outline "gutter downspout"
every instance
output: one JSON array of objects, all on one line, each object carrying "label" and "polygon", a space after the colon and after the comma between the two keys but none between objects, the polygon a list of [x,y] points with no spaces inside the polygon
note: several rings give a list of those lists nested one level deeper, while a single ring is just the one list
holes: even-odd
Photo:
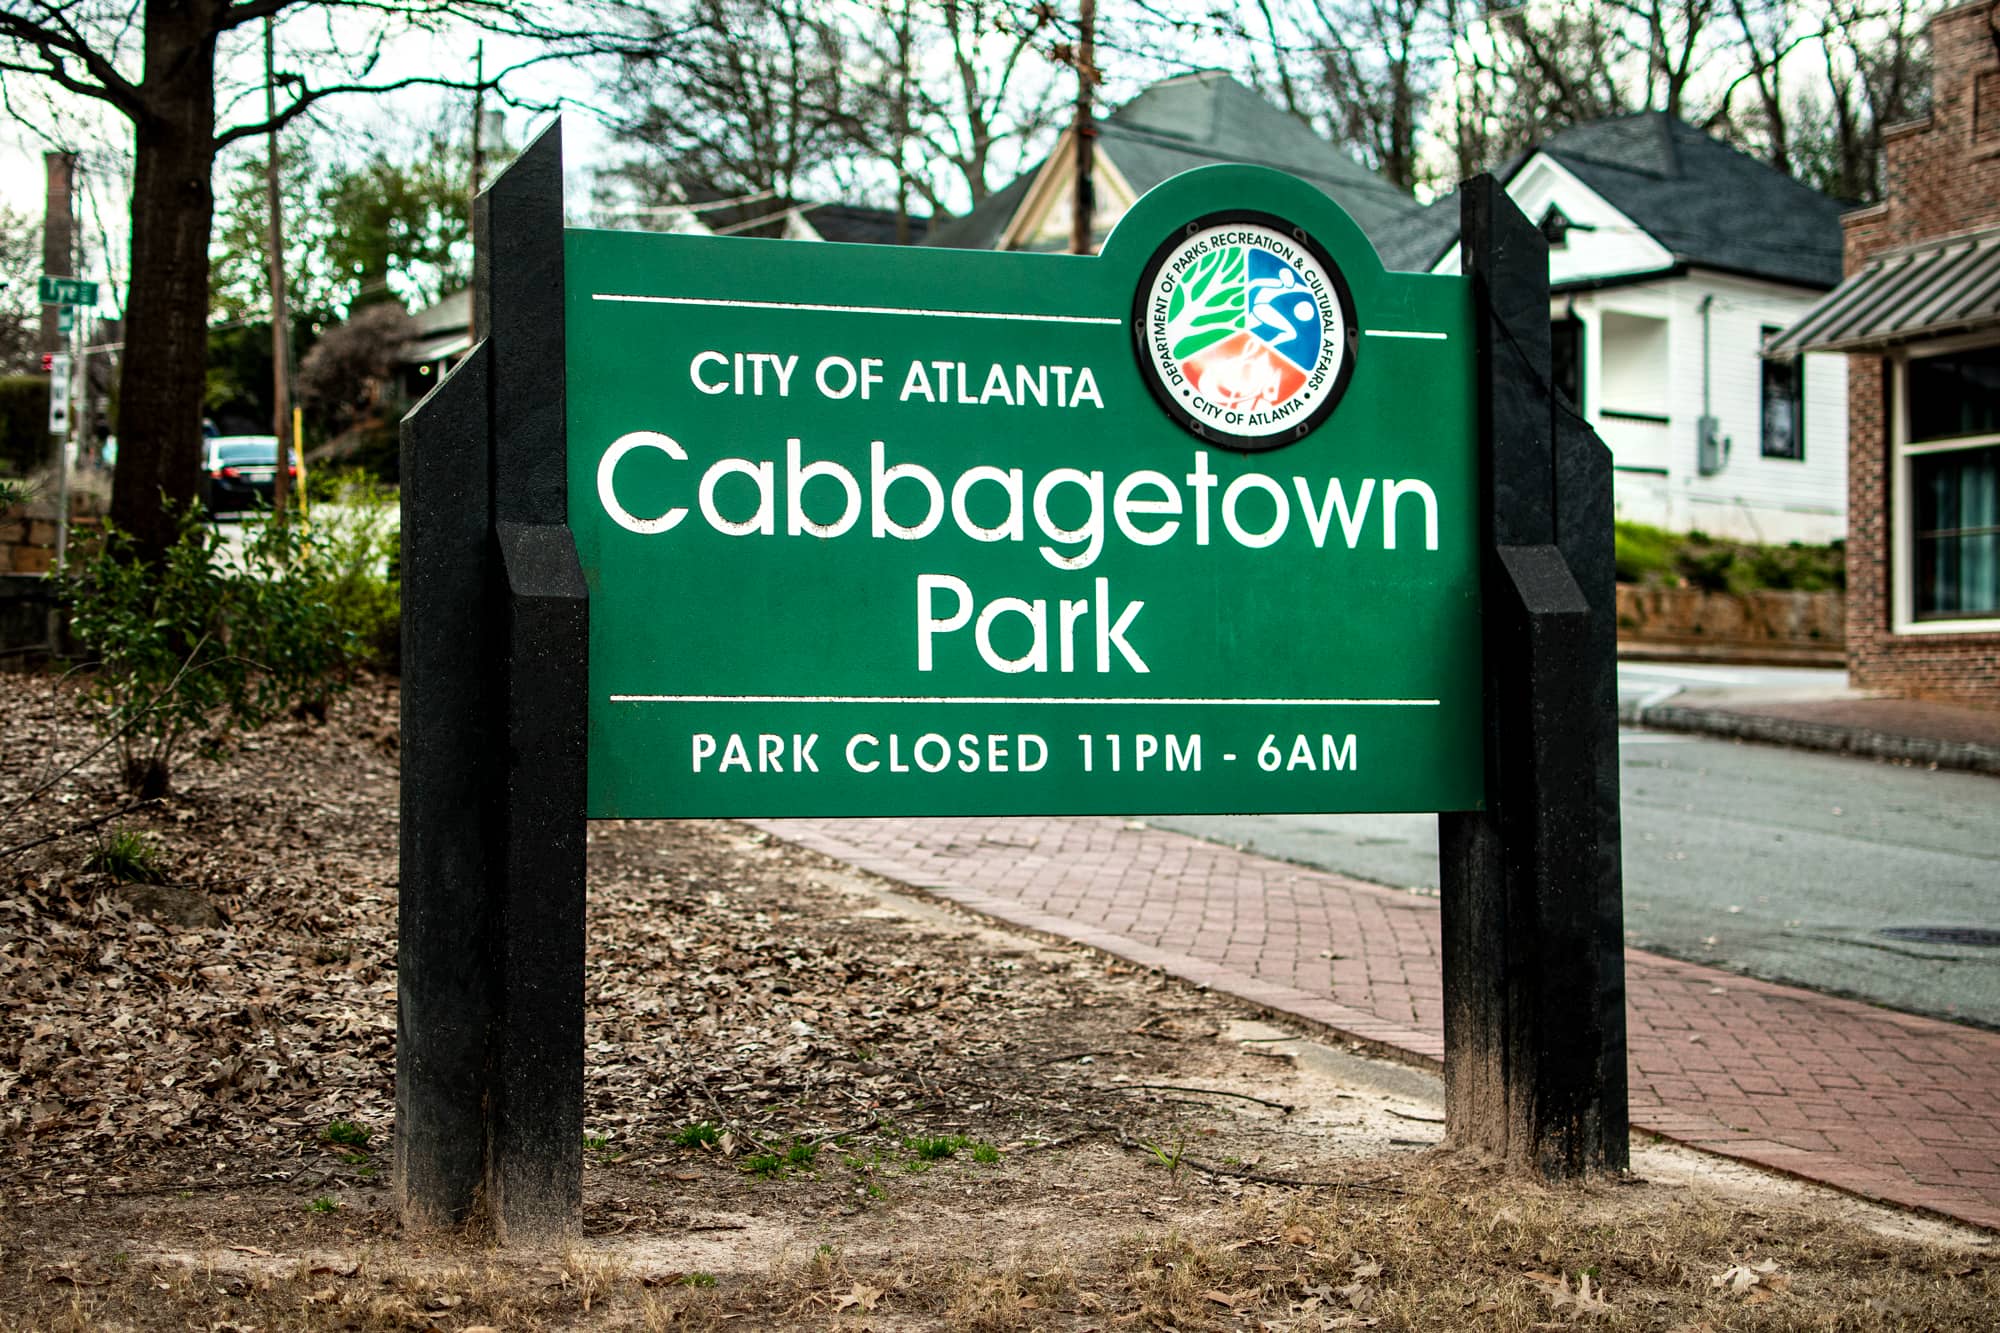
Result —
[{"label": "gutter downspout", "polygon": [[1699,306],[1702,329],[1701,339],[1702,357],[1702,411],[1697,424],[1697,469],[1700,476],[1709,477],[1720,473],[1726,464],[1731,442],[1719,434],[1719,423],[1712,413],[1711,392],[1711,312],[1715,297],[1712,292],[1703,296]]}]

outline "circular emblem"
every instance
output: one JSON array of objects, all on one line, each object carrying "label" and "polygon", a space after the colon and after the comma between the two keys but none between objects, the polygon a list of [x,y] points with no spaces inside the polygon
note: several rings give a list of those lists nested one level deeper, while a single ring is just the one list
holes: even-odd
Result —
[{"label": "circular emblem", "polygon": [[1144,270],[1135,298],[1133,327],[1142,376],[1168,413],[1193,434],[1218,446],[1245,451],[1267,450],[1297,441],[1322,424],[1340,400],[1353,371],[1357,341],[1352,299],[1344,278],[1325,251],[1304,230],[1267,213],[1232,212],[1206,216],[1190,224],[1158,249]]}]

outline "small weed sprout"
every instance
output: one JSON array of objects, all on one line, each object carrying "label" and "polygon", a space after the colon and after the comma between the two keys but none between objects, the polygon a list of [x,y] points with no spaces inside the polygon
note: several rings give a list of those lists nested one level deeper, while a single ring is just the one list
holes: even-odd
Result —
[{"label": "small weed sprout", "polygon": [[1001,1153],[992,1143],[981,1142],[972,1145],[971,1156],[975,1162],[983,1164],[993,1164],[1001,1161]]},{"label": "small weed sprout", "polygon": [[685,1126],[676,1133],[674,1140],[677,1145],[684,1147],[711,1147],[719,1144],[721,1136],[719,1128],[709,1121],[698,1121]]},{"label": "small weed sprout", "polygon": [[609,1142],[608,1135],[587,1132],[583,1136],[582,1144],[586,1150],[594,1152],[603,1152],[608,1148]]},{"label": "small weed sprout", "polygon": [[745,1173],[765,1178],[775,1179],[782,1177],[785,1169],[785,1158],[777,1154],[750,1154],[744,1159],[741,1168]]},{"label": "small weed sprout", "polygon": [[160,884],[166,880],[157,849],[140,834],[131,830],[119,829],[113,831],[99,842],[86,863],[85,870],[107,874],[118,883]]},{"label": "small weed sprout", "polygon": [[716,1278],[712,1273],[697,1271],[684,1274],[678,1280],[678,1284],[693,1288],[710,1288],[716,1286]]},{"label": "small weed sprout", "polygon": [[1171,1151],[1151,1143],[1141,1143],[1160,1163],[1169,1169],[1171,1178],[1177,1180],[1184,1159],[1186,1143],[1178,1140]]},{"label": "small weed sprout", "polygon": [[798,1169],[808,1169],[815,1165],[819,1145],[815,1142],[801,1142],[795,1140],[786,1151],[784,1158],[786,1166]]},{"label": "small weed sprout", "polygon": [[344,1120],[334,1120],[321,1134],[322,1141],[358,1150],[365,1150],[373,1134],[370,1130],[355,1122]]},{"label": "small weed sprout", "polygon": [[315,1214],[330,1214],[337,1210],[339,1206],[338,1201],[329,1196],[322,1195],[316,1197],[307,1204],[307,1210]]},{"label": "small weed sprout", "polygon": [[922,1162],[934,1162],[949,1159],[955,1156],[957,1152],[970,1146],[972,1142],[963,1136],[947,1135],[943,1136],[916,1136],[905,1139],[905,1146]]}]

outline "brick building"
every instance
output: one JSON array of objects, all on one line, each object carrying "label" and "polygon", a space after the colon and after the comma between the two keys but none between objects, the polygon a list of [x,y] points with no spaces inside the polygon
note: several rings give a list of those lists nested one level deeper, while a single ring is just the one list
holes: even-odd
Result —
[{"label": "brick building", "polygon": [[1852,677],[1861,688],[2000,706],[2000,0],[1974,0],[1934,15],[1930,29],[1934,63],[1932,109],[1927,117],[1884,132],[1885,200],[1845,216],[1845,278],[1838,288],[1771,344],[1773,356],[1815,351],[1849,352],[1848,650]]}]

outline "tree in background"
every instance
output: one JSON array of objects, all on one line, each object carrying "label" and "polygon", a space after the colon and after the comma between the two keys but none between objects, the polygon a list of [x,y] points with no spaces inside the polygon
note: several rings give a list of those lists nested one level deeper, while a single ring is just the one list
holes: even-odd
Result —
[{"label": "tree in background", "polygon": [[[836,195],[851,199],[893,197],[900,216],[916,201],[937,215],[975,204],[995,188],[995,172],[1017,170],[1026,142],[1053,124],[1067,94],[1059,27],[1049,6],[1001,0],[898,0],[835,6],[803,0],[686,0],[662,14],[685,35],[669,49],[628,60],[609,89],[620,139],[634,149],[602,175],[601,196],[627,195],[643,210],[718,199],[744,200],[752,216],[776,217],[797,200]],[[749,205],[768,199],[763,216]]]},{"label": "tree in background", "polygon": [[411,322],[406,312],[394,302],[380,302],[361,305],[347,321],[326,331],[301,362],[297,386],[302,400],[326,415],[335,430],[342,430],[362,419],[377,403],[382,384],[396,371],[398,355],[411,336]]},{"label": "tree in background", "polygon": [[[693,0],[682,9],[654,17],[654,47],[625,58],[610,92],[619,138],[631,151],[604,176],[630,191],[642,207],[668,206],[693,199],[766,197],[789,204],[805,181],[825,171],[849,147],[844,128],[848,70],[844,37],[811,0]],[[671,27],[680,33],[671,44],[659,37]]]},{"label": "tree in background", "polygon": [[[11,0],[0,12],[0,77],[35,80],[44,88],[98,100],[130,121],[134,131],[128,333],[121,388],[121,449],[111,513],[147,556],[161,556],[176,538],[171,511],[192,501],[196,483],[205,368],[215,165],[219,151],[291,122],[332,95],[378,93],[411,86],[469,87],[469,78],[433,72],[385,79],[375,74],[392,43],[449,30],[498,34],[534,49],[530,62],[629,50],[637,0],[435,0],[408,6],[365,0],[154,0],[142,5],[105,4],[97,0]],[[253,49],[266,18],[278,20],[286,73],[273,117],[263,116],[263,99],[218,77]],[[499,96],[510,70],[491,79]]]},{"label": "tree in background", "polygon": [[913,193],[933,215],[945,215],[983,200],[996,186],[995,168],[1019,169],[1023,147],[1065,115],[1073,86],[1071,46],[1050,5],[1000,3],[995,0],[903,0],[885,5],[854,25],[855,44],[863,53],[865,97],[855,98],[848,130],[855,149],[887,167],[896,184],[899,214]]},{"label": "tree in background", "polygon": [[[235,152],[220,170],[217,210],[211,244],[210,297],[211,319],[225,323],[267,321],[270,304],[268,205],[265,156],[261,144],[256,151]],[[305,135],[295,133],[284,138],[280,154],[280,197],[285,219],[285,267],[288,307],[295,312],[327,316],[340,307],[323,255],[324,224],[316,203],[322,170]]]},{"label": "tree in background", "polygon": [[[389,300],[410,308],[426,305],[470,283],[472,263],[470,216],[470,151],[468,143],[436,133],[424,147],[404,157],[379,148],[360,163],[338,169],[319,192],[317,218],[322,230],[320,245],[334,306],[345,310]],[[503,145],[493,145],[487,170],[495,172],[508,156]]]},{"label": "tree in background", "polygon": [[0,204],[0,376],[39,372],[38,344],[40,312],[38,280],[42,267],[40,226],[37,221]]}]

